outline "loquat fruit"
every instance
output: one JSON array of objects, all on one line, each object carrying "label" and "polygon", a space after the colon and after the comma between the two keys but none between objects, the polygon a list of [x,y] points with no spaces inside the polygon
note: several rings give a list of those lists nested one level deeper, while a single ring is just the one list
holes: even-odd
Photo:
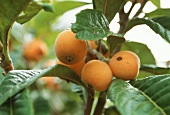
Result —
[{"label": "loquat fruit", "polygon": [[66,30],[62,32],[57,36],[54,47],[56,55],[61,62],[66,64],[71,65],[76,63],[82,60],[86,56],[87,52],[88,48],[87,50],[87,45],[85,41],[77,39],[76,36],[77,35],[70,30]]},{"label": "loquat fruit", "polygon": [[38,61],[42,59],[47,53],[48,52],[48,48],[44,41],[43,41],[40,39],[33,39],[33,40],[25,44],[23,48],[23,55],[26,60],[33,61]]},{"label": "loquat fruit", "polygon": [[82,68],[84,67],[85,63],[85,59],[84,59],[80,61],[75,64],[71,65],[69,65],[65,64],[58,60],[57,59],[57,64],[60,64],[66,66],[70,68],[76,73],[77,73],[77,75],[81,76]]},{"label": "loquat fruit", "polygon": [[113,56],[110,60],[109,63],[108,63],[112,71],[113,75],[114,76],[119,79],[127,80],[131,80],[136,78],[138,74],[140,66],[140,60],[138,56],[133,52],[129,51],[122,51],[118,52],[114,55]]},{"label": "loquat fruit", "polygon": [[88,62],[84,65],[84,66],[82,70],[81,77],[82,81],[83,81],[93,86],[94,89],[98,91],[103,91],[107,89],[109,85],[112,80],[112,72],[108,64],[99,60],[92,60]]}]

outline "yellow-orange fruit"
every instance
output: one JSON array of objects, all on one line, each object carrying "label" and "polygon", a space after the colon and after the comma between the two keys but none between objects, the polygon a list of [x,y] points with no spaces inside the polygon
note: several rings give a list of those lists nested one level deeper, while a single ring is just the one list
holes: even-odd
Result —
[{"label": "yellow-orange fruit", "polygon": [[[47,88],[54,90],[59,90],[60,89],[60,85],[57,83],[56,82],[56,77],[52,76],[46,76],[39,79],[42,80]],[[51,59],[49,61],[48,59],[44,65],[44,68],[47,68],[56,64],[56,61]]]},{"label": "yellow-orange fruit", "polygon": [[48,52],[48,48],[44,41],[43,41],[40,39],[35,39],[25,44],[23,48],[23,55],[25,59],[32,61],[38,61],[42,59],[47,53]]},{"label": "yellow-orange fruit", "polygon": [[84,59],[80,61],[75,64],[71,65],[69,65],[65,64],[58,60],[57,59],[57,64],[60,64],[66,66],[70,68],[81,77],[81,73],[83,68],[85,64],[85,59]]},{"label": "yellow-orange fruit", "polygon": [[138,56],[133,52],[129,51],[119,51],[121,52],[117,52],[111,59],[110,58],[109,65],[112,71],[113,75],[114,76],[119,79],[127,80],[131,80],[136,78],[138,74],[140,66],[140,60]]},{"label": "yellow-orange fruit", "polygon": [[83,81],[93,86],[94,89],[98,91],[103,91],[107,89],[112,79],[112,72],[108,64],[99,60],[92,60],[88,62],[84,65],[81,75],[82,82]]},{"label": "yellow-orange fruit", "polygon": [[54,77],[43,77],[39,79],[43,80],[46,87],[53,90],[59,90],[60,89],[60,85],[55,82],[56,78]]},{"label": "yellow-orange fruit", "polygon": [[52,59],[49,60],[48,59],[44,65],[44,68],[47,68],[56,64],[56,60]]},{"label": "yellow-orange fruit", "polygon": [[77,35],[70,30],[66,30],[62,32],[61,32],[56,39],[54,47],[56,55],[61,62],[66,64],[71,65],[76,63],[80,61],[85,58],[88,48],[87,50],[87,45],[85,41],[77,39],[76,36]]}]

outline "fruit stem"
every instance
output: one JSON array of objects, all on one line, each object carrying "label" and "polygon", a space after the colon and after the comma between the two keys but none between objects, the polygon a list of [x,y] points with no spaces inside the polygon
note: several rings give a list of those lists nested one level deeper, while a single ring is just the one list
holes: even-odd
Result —
[{"label": "fruit stem", "polygon": [[95,95],[94,91],[90,85],[88,85],[87,90],[87,101],[84,111],[84,115],[90,115],[91,112],[94,99],[94,93]]},{"label": "fruit stem", "polygon": [[96,55],[98,59],[102,61],[107,63],[108,61],[101,53],[96,50],[92,49],[89,45],[87,41],[88,47],[88,52],[91,54]]},{"label": "fruit stem", "polygon": [[103,109],[104,111],[104,106],[106,102],[106,92],[100,92],[100,93],[96,107],[94,111],[94,114],[92,115],[102,115]]}]

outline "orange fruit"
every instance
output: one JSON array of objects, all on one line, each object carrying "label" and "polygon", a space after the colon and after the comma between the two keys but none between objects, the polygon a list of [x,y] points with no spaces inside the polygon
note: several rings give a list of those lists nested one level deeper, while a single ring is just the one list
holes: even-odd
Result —
[{"label": "orange fruit", "polygon": [[[61,88],[60,87],[58,83],[56,83],[56,77],[54,76],[46,76],[39,79],[42,81],[43,81],[46,87],[53,90],[57,90]],[[56,64],[56,61],[52,59],[48,60],[47,60],[43,67],[46,68],[47,68]]]},{"label": "orange fruit", "polygon": [[71,65],[69,65],[65,64],[58,60],[57,59],[57,64],[60,64],[66,66],[70,68],[76,73],[80,76],[81,76],[82,68],[84,67],[85,63],[85,59],[84,59],[80,61],[75,64]]},{"label": "orange fruit", "polygon": [[92,60],[88,62],[87,62],[84,66],[82,70],[81,77],[82,81],[83,81],[93,86],[94,89],[98,91],[103,91],[107,89],[112,79],[112,72],[108,64],[99,60]]},{"label": "orange fruit", "polygon": [[48,48],[44,41],[43,41],[40,39],[33,39],[33,40],[25,44],[23,48],[23,55],[26,60],[34,61],[38,61],[42,59],[47,53],[48,52]]},{"label": "orange fruit", "polygon": [[87,45],[85,41],[77,39],[76,36],[77,35],[70,30],[66,30],[62,32],[57,36],[54,47],[57,58],[63,63],[70,65],[74,64],[80,61],[85,58],[88,48],[87,50]]},{"label": "orange fruit", "polygon": [[114,76],[119,79],[127,80],[131,80],[136,78],[138,74],[140,66],[140,60],[138,56],[133,52],[129,51],[119,51],[121,52],[117,52],[111,59],[110,58],[109,65],[112,71],[113,75]]},{"label": "orange fruit", "polygon": [[56,78],[54,77],[44,77],[40,78],[44,83],[47,88],[54,90],[59,90],[60,89],[60,85],[55,82],[56,80]]}]

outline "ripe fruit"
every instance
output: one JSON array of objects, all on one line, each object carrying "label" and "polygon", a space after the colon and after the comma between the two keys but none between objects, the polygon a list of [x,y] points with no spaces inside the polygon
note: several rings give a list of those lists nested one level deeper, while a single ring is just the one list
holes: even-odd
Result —
[{"label": "ripe fruit", "polygon": [[80,61],[75,64],[71,65],[69,65],[65,64],[58,60],[57,59],[57,64],[60,64],[66,66],[70,68],[80,76],[81,76],[81,73],[83,68],[85,64],[85,59],[84,59]]},{"label": "ripe fruit", "polygon": [[40,39],[36,39],[32,40],[32,41],[25,44],[23,48],[23,55],[25,59],[32,61],[38,61],[44,57],[47,53],[48,52],[48,48],[46,44]]},{"label": "ripe fruit", "polygon": [[92,60],[88,62],[84,65],[81,75],[82,82],[83,81],[93,86],[94,89],[98,91],[103,91],[107,89],[112,79],[112,72],[108,64],[106,64],[106,63],[99,60]]},{"label": "ripe fruit", "polygon": [[[57,77],[51,76],[47,76],[40,78],[40,81],[44,81],[43,82],[47,88],[54,90],[59,90],[60,89],[60,85],[57,83],[56,78]],[[43,68],[47,68],[56,64],[56,61],[52,59],[48,60],[46,62],[43,66]]]},{"label": "ripe fruit", "polygon": [[113,75],[114,76],[119,79],[127,80],[131,80],[137,77],[139,70],[140,64],[140,60],[138,56],[134,53],[130,51],[121,51],[117,53],[110,59],[109,64],[110,67],[112,71]]},{"label": "ripe fruit", "polygon": [[47,88],[54,90],[59,90],[60,89],[60,85],[57,83],[56,82],[56,77],[43,77],[39,79],[42,80]]},{"label": "ripe fruit", "polygon": [[76,63],[80,61],[86,56],[87,52],[88,48],[87,50],[87,45],[85,41],[77,39],[75,35],[77,35],[70,30],[66,30],[62,32],[61,32],[56,39],[55,44],[54,46],[56,55],[61,62],[66,64],[71,65]]}]

